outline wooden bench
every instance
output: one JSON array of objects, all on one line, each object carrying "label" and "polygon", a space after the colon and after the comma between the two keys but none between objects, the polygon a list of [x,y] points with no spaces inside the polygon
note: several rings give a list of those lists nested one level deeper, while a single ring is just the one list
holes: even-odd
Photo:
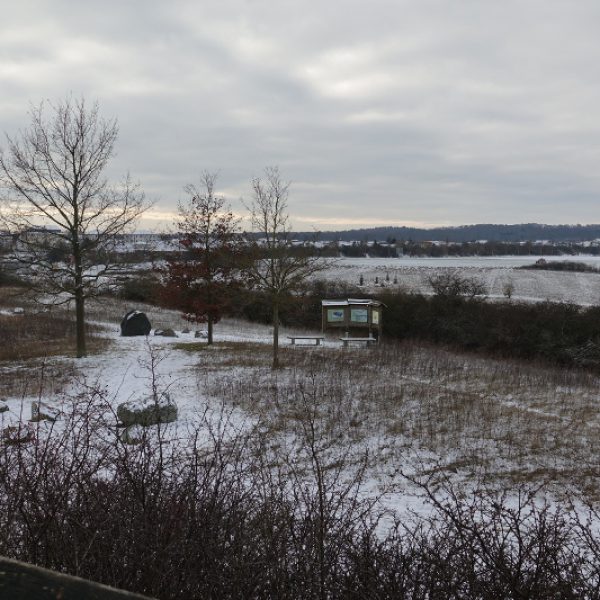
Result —
[{"label": "wooden bench", "polygon": [[373,337],[342,337],[338,338],[343,342],[344,347],[348,346],[349,343],[364,343],[367,347],[373,344],[377,343],[377,339]]},{"label": "wooden bench", "polygon": [[324,336],[287,336],[290,341],[291,341],[291,345],[295,345],[297,339],[298,340],[310,340],[315,342],[317,346],[321,344],[321,343],[324,339]]}]

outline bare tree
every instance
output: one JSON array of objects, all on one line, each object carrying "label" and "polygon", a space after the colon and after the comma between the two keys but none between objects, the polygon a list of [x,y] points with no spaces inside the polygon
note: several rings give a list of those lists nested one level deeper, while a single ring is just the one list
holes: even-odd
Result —
[{"label": "bare tree", "polygon": [[[85,299],[98,292],[98,284],[109,272],[114,265],[115,246],[121,234],[130,229],[147,206],[143,194],[127,175],[119,186],[110,185],[103,172],[113,154],[118,132],[117,121],[100,118],[98,103],[88,106],[84,99],[75,100],[69,97],[56,104],[42,103],[30,110],[31,126],[14,137],[7,136],[7,149],[0,154],[0,176],[10,195],[9,205],[3,212],[4,227],[18,235],[17,256],[28,267],[35,290],[50,295],[54,302],[75,301],[77,349],[77,357],[86,356],[85,317]],[[57,260],[57,248],[63,252],[65,260]]]},{"label": "bare tree", "polygon": [[475,278],[462,276],[458,271],[445,271],[438,274],[429,276],[427,280],[435,295],[446,298],[450,298],[465,297],[470,299],[483,298],[487,292],[484,284]]},{"label": "bare tree", "polygon": [[509,301],[511,300],[515,290],[515,286],[514,281],[510,278],[503,283],[502,290],[503,294]]},{"label": "bare tree", "polygon": [[313,254],[312,249],[294,245],[292,240],[287,207],[290,183],[283,181],[277,167],[267,167],[262,178],[258,177],[253,180],[253,200],[249,207],[252,229],[255,234],[262,237],[253,239],[255,258],[249,269],[249,276],[255,286],[265,291],[270,298],[272,309],[273,337],[273,353],[272,368],[279,368],[279,334],[280,308],[285,297],[296,290],[311,275],[323,269],[325,265]]}]

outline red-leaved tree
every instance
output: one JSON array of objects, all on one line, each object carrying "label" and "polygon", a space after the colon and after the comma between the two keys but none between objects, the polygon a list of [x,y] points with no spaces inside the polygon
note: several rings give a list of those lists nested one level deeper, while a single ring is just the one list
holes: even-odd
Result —
[{"label": "red-leaved tree", "polygon": [[238,284],[238,275],[241,269],[243,251],[239,243],[238,222],[222,196],[215,195],[214,188],[217,174],[206,172],[201,177],[202,190],[193,185],[187,185],[185,190],[189,197],[188,203],[179,205],[179,219],[178,224],[180,250],[176,257],[168,261],[164,274],[162,292],[163,302],[182,311],[183,317],[191,322],[207,324],[208,345],[213,343],[213,325],[218,323],[229,304],[233,290]]}]

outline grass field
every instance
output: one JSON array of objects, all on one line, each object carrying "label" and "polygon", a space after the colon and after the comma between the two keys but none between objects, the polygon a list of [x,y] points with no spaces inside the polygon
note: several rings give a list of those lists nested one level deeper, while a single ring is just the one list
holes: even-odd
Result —
[{"label": "grass field", "polygon": [[[176,312],[145,306],[154,327],[171,327],[180,333],[177,339],[150,338],[152,344],[168,355],[164,374],[176,388],[182,382],[178,402],[190,412],[224,405],[237,412],[237,422],[247,419],[249,427],[257,427],[276,455],[290,450],[310,418],[319,437],[319,443],[360,461],[368,452],[370,471],[375,486],[400,487],[399,471],[451,480],[472,486],[484,485],[507,490],[518,484],[546,485],[557,497],[574,491],[592,499],[600,499],[597,458],[600,447],[600,381],[591,373],[507,360],[492,359],[416,343],[391,343],[372,348],[342,349],[335,338],[327,339],[323,348],[286,345],[286,331],[282,332],[281,357],[284,367],[277,371],[270,370],[270,328],[237,320],[225,320],[215,328],[216,344],[210,348],[190,334],[180,334],[187,325]],[[96,355],[86,359],[84,371],[72,358],[73,332],[69,314],[62,313],[0,317],[2,332],[17,342],[4,350],[0,391],[5,396],[49,396],[68,386],[72,379],[92,374],[115,387],[146,350],[138,344],[135,348],[117,334],[121,316],[133,306],[111,298],[90,301],[88,314],[101,334],[94,343]]]}]

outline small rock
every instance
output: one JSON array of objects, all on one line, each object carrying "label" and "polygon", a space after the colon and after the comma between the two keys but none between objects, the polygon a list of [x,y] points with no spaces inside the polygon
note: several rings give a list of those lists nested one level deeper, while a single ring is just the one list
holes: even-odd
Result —
[{"label": "small rock", "polygon": [[35,439],[35,434],[33,428],[28,424],[20,424],[18,425],[9,426],[3,429],[2,434],[2,438],[7,445],[16,445],[30,442]]},{"label": "small rock", "polygon": [[23,315],[24,313],[24,309],[21,307],[16,307],[12,309],[13,314],[18,315]]},{"label": "small rock", "polygon": [[0,400],[0,413],[3,413],[9,410],[9,408],[7,404],[2,400]]},{"label": "small rock", "polygon": [[154,334],[155,336],[172,337],[178,337],[173,329],[166,328],[168,329],[159,329],[155,330]]},{"label": "small rock", "polygon": [[208,332],[204,331],[199,331],[199,330],[195,332],[195,338],[200,338],[207,339],[208,337]]},{"label": "small rock", "polygon": [[184,328],[182,331],[183,334],[189,334],[191,332],[189,328]]},{"label": "small rock", "polygon": [[60,411],[57,409],[46,404],[42,402],[37,401],[32,403],[31,408],[31,419],[29,420],[36,422],[45,420],[53,422],[60,418]]}]

